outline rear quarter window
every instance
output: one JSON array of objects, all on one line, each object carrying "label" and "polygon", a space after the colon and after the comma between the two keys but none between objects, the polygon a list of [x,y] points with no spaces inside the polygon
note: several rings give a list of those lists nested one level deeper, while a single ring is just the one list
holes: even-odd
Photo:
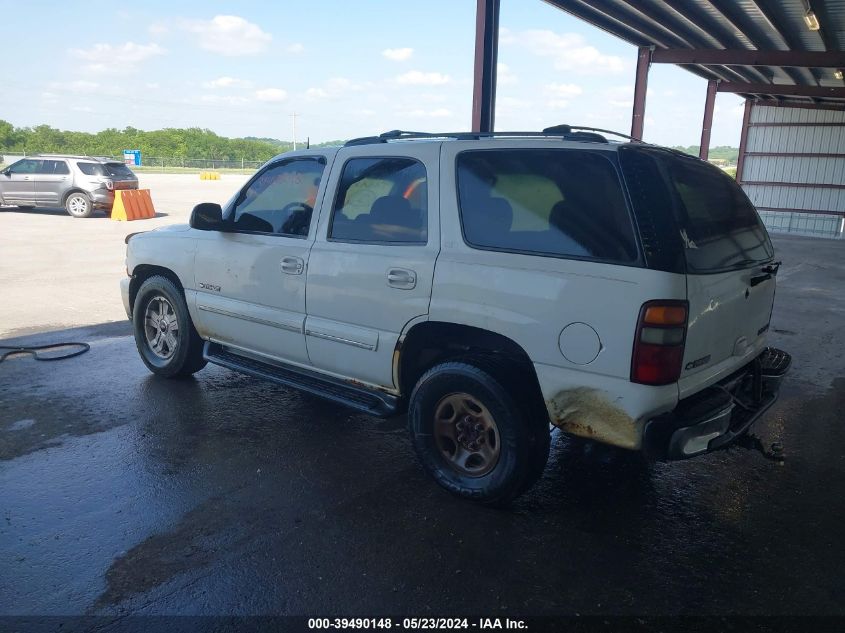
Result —
[{"label": "rear quarter window", "polygon": [[596,152],[535,149],[503,149],[461,152],[457,159],[458,196],[464,237],[468,245],[477,248],[551,256],[594,259],[604,261],[630,263],[638,259],[635,236],[618,174],[612,161]]},{"label": "rear quarter window", "polygon": [[650,157],[663,177],[650,181],[648,187],[666,187],[667,193],[656,196],[654,192],[637,193],[636,188],[641,185],[631,175],[631,162],[623,158],[622,162],[635,204],[641,199],[662,200],[664,205],[670,207],[666,216],[675,224],[676,237],[684,254],[687,271],[691,273],[710,273],[748,267],[769,260],[774,253],[767,233],[755,209],[735,180],[720,169],[703,161],[658,150],[643,150],[635,153]]},{"label": "rear quarter window", "polygon": [[105,176],[105,171],[102,165],[97,163],[87,162],[77,162],[77,166],[80,171],[85,175],[90,176]]}]

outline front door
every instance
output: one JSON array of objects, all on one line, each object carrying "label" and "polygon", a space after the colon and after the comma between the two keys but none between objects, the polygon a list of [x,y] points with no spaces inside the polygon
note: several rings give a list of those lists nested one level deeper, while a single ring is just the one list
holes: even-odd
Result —
[{"label": "front door", "polygon": [[306,339],[309,356],[315,367],[343,377],[349,377],[378,386],[396,388],[393,377],[393,357],[398,338],[409,322],[428,313],[435,261],[439,250],[439,221],[438,188],[439,143],[425,143],[385,152],[386,146],[356,147],[338,152],[328,191],[336,191],[334,199],[326,201],[308,267]]},{"label": "front door", "polygon": [[326,164],[326,156],[308,156],[279,161],[266,167],[251,180],[226,210],[229,229],[225,232],[199,232],[195,260],[195,322],[200,333],[211,340],[241,350],[297,364],[308,364],[308,358],[304,338],[306,269],[317,222],[313,209],[322,193],[320,184]]},{"label": "front door", "polygon": [[35,178],[41,162],[39,159],[23,159],[10,166],[0,177],[0,192],[6,204],[24,206],[35,206]]},{"label": "front door", "polygon": [[63,160],[53,160],[43,159],[36,179],[35,192],[36,204],[40,207],[55,207],[62,206],[62,199],[64,192],[68,189],[68,185],[71,178],[67,162]]}]

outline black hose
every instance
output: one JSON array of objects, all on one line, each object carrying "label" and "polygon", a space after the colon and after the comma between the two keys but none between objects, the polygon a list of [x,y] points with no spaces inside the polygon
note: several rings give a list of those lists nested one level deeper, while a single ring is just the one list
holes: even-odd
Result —
[{"label": "black hose", "polygon": [[[22,346],[20,347],[0,345],[0,350],[10,350],[0,354],[0,364],[10,356],[18,354],[28,354],[38,361],[51,361],[62,360],[78,356],[90,350],[90,345],[82,342],[65,342],[36,346]],[[45,356],[39,354],[39,351],[65,347],[75,347],[80,348],[65,354]]]}]

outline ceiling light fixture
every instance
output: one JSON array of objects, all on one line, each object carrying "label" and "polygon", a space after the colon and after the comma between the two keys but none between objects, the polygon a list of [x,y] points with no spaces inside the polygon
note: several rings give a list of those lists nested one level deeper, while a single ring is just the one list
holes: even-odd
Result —
[{"label": "ceiling light fixture", "polygon": [[816,15],[812,10],[813,9],[808,9],[804,16],[804,20],[809,30],[814,31],[818,31],[820,28],[820,24],[818,19]]}]

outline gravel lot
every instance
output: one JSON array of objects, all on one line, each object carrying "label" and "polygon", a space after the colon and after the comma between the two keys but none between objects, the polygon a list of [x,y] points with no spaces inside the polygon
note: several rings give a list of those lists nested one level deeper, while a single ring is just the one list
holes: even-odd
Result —
[{"label": "gravel lot", "polygon": [[87,219],[74,219],[62,209],[21,210],[8,207],[0,208],[0,287],[4,299],[0,304],[0,338],[47,330],[56,330],[79,325],[125,320],[118,287],[119,279],[124,275],[125,237],[128,233],[148,230],[173,223],[187,223],[193,205],[207,201],[223,203],[249,178],[244,175],[223,174],[220,181],[200,181],[198,174],[140,174],[140,187],[150,189],[157,214],[155,218],[130,222],[111,221],[100,212]]}]

